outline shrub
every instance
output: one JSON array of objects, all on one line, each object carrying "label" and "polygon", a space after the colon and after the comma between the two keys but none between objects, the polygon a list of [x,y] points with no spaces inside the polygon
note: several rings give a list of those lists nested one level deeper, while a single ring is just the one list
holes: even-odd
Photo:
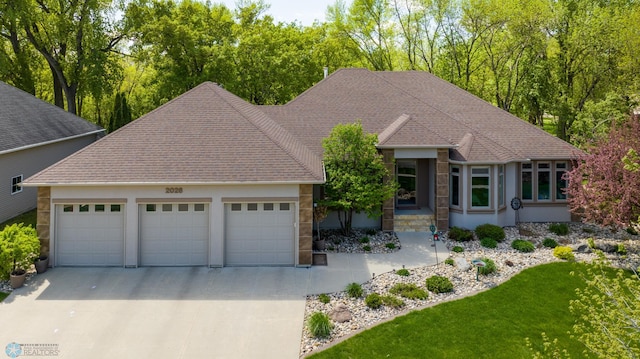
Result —
[{"label": "shrub", "polygon": [[17,274],[26,272],[40,253],[40,242],[38,238],[36,230],[30,225],[26,226],[22,223],[5,226],[0,233],[0,279],[9,279],[11,273]]},{"label": "shrub", "polygon": [[627,233],[631,235],[638,235],[638,233],[636,229],[632,227],[627,227],[626,230]]},{"label": "shrub", "polygon": [[455,261],[451,258],[448,258],[444,260],[445,264],[453,266],[455,265]]},{"label": "shrub", "polygon": [[386,295],[381,297],[382,301],[385,306],[388,306],[397,309],[403,307],[405,304],[403,300],[392,295]]},{"label": "shrub", "polygon": [[323,293],[318,296],[318,300],[322,303],[326,304],[330,302],[330,297],[326,294]]},{"label": "shrub", "polygon": [[627,254],[627,250],[623,243],[621,243],[617,245],[617,250],[616,252],[621,255],[625,255]]},{"label": "shrub", "polygon": [[558,258],[560,259],[569,260],[571,261],[575,259],[575,257],[571,247],[565,246],[559,246],[554,248],[553,255]]},{"label": "shrub", "polygon": [[371,251],[371,246],[369,245],[364,245],[363,248],[363,250],[367,252],[370,251]]},{"label": "shrub", "polygon": [[397,276],[398,275],[403,276],[409,276],[410,274],[410,273],[407,269],[403,268],[396,271]]},{"label": "shrub", "polygon": [[371,242],[370,241],[369,237],[364,236],[359,239],[359,242],[363,244],[367,243]]},{"label": "shrub", "polygon": [[593,249],[597,249],[596,248],[595,242],[593,238],[588,238],[587,240],[587,244],[589,248]]},{"label": "shrub", "polygon": [[448,234],[448,238],[452,240],[461,241],[469,241],[473,239],[473,234],[474,233],[469,230],[454,226],[449,230]]},{"label": "shrub", "polygon": [[396,247],[394,243],[390,242],[388,243],[386,243],[385,246],[386,248],[391,249],[395,249],[395,247]]},{"label": "shrub", "polygon": [[504,241],[505,237],[505,233],[503,228],[499,226],[491,224],[484,224],[476,227],[475,232],[478,238],[489,238],[493,239],[498,242]]},{"label": "shrub", "polygon": [[582,230],[585,233],[593,234],[595,232],[594,229],[593,229],[589,227],[583,227]]},{"label": "shrub", "polygon": [[493,273],[497,271],[497,268],[494,261],[491,259],[486,257],[481,259],[486,265],[485,267],[480,267],[479,273],[485,275],[487,275]]},{"label": "shrub", "polygon": [[423,299],[421,300],[427,299],[428,293],[422,289],[413,284],[398,283],[392,287],[389,291],[390,293],[398,295],[410,299]]},{"label": "shrub", "polygon": [[520,252],[527,253],[532,252],[535,250],[535,246],[530,242],[525,240],[519,239],[518,240],[514,240],[511,245],[513,249],[514,249]]},{"label": "shrub", "polygon": [[544,247],[550,248],[554,248],[558,246],[558,242],[551,238],[545,238],[542,243]]},{"label": "shrub", "polygon": [[377,309],[381,307],[383,303],[380,295],[376,293],[371,293],[365,298],[365,302],[366,306],[372,309]]},{"label": "shrub", "polygon": [[486,237],[487,238],[482,238],[480,242],[483,247],[490,248],[492,249],[497,247],[498,243],[497,241],[492,238]]},{"label": "shrub", "polygon": [[346,288],[346,291],[349,297],[354,298],[358,298],[362,297],[363,293],[363,290],[360,284],[354,282],[349,284],[348,284]]},{"label": "shrub", "polygon": [[434,276],[430,277],[426,279],[426,286],[428,290],[434,293],[445,293],[453,291],[453,285],[450,280],[446,277],[434,275]]},{"label": "shrub", "polygon": [[553,223],[549,225],[549,231],[557,235],[559,235],[563,236],[568,234],[569,232],[569,228],[568,224],[564,223]]},{"label": "shrub", "polygon": [[325,338],[329,337],[333,326],[327,314],[320,312],[315,312],[308,318],[307,326],[312,335],[317,338]]},{"label": "shrub", "polygon": [[376,234],[377,233],[377,229],[373,228],[369,228],[365,230],[365,233],[368,235],[372,236]]},{"label": "shrub", "polygon": [[453,252],[460,253],[464,252],[464,248],[460,246],[454,246],[452,249]]}]

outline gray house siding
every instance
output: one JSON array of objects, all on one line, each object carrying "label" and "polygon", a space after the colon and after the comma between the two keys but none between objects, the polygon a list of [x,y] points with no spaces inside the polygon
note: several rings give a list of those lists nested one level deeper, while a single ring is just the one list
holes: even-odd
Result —
[{"label": "gray house siding", "polygon": [[68,156],[82,148],[90,144],[96,140],[96,134],[88,135],[71,139],[12,152],[0,154],[0,223],[15,216],[35,208],[37,199],[37,188],[33,187],[22,187],[22,191],[12,195],[12,179],[17,176],[21,175],[24,180],[36,173]]}]

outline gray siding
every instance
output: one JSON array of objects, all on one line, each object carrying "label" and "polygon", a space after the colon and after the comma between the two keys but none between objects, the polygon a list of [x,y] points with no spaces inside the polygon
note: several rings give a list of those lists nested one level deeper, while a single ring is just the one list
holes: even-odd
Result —
[{"label": "gray siding", "polygon": [[37,197],[37,188],[31,187],[23,187],[22,192],[11,195],[11,181],[14,176],[22,175],[24,180],[38,172],[97,140],[94,134],[69,140],[0,155],[0,223],[15,216],[35,208]]}]

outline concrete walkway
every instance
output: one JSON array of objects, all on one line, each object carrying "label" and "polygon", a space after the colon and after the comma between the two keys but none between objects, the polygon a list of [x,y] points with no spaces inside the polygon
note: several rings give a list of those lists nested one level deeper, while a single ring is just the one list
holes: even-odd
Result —
[{"label": "concrete walkway", "polygon": [[[328,254],[328,265],[308,268],[157,268],[151,267],[131,269],[117,268],[56,268],[30,279],[25,287],[16,290],[0,304],[0,349],[13,342],[24,344],[49,344],[56,349],[59,358],[298,358],[306,295],[339,291],[351,282],[363,282],[378,274],[394,269],[436,264],[436,256],[428,233],[399,233],[402,249],[394,254]],[[439,261],[444,260],[446,251],[442,243],[438,242]],[[22,345],[25,351],[33,347]]]}]

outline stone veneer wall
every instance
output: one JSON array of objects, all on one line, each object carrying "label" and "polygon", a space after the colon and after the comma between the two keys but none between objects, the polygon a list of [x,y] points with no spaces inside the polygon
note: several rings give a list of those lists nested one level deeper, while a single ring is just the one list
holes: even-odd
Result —
[{"label": "stone veneer wall", "polygon": [[448,230],[449,226],[449,149],[438,149],[437,153],[436,176],[436,223],[438,230]]},{"label": "stone veneer wall", "polygon": [[[392,197],[384,202],[383,205],[382,230],[385,231],[394,231],[394,215],[395,197]],[[391,175],[383,180],[385,181],[392,180],[395,176],[395,159],[394,150],[390,149],[383,149],[382,151],[383,159],[385,166]]]},{"label": "stone veneer wall", "polygon": [[51,187],[38,187],[37,198],[37,223],[36,227],[41,246],[40,251],[41,255],[45,255],[50,257],[50,231],[51,191]]},{"label": "stone veneer wall", "polygon": [[301,184],[299,187],[299,229],[298,238],[299,242],[298,265],[303,266],[308,266],[312,265],[312,254],[313,208],[313,185],[309,184]]}]

